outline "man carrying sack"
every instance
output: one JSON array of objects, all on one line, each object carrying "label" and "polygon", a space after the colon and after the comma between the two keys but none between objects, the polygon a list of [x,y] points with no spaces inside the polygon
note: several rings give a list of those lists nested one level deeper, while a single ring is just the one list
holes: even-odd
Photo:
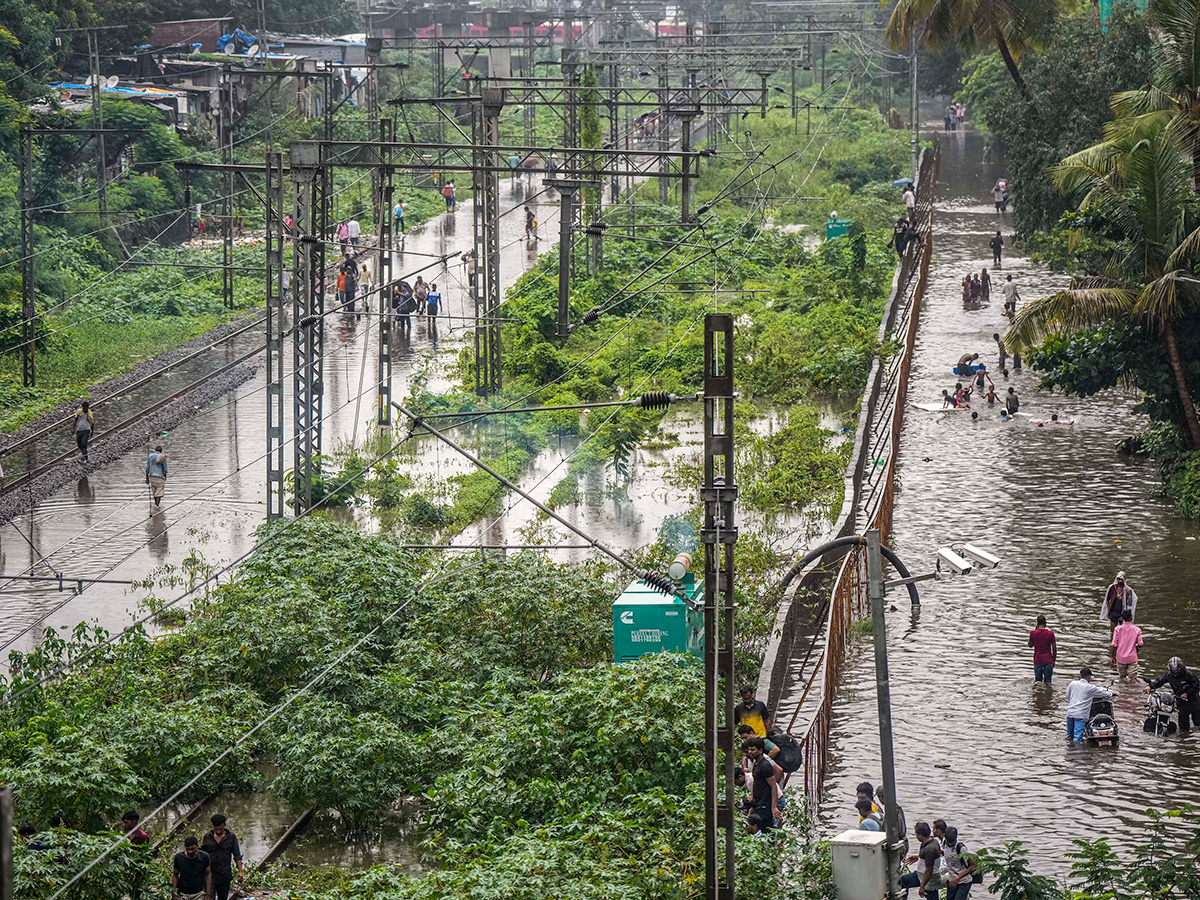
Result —
[{"label": "man carrying sack", "polygon": [[146,482],[150,487],[155,511],[159,508],[164,494],[168,471],[166,455],[161,445],[155,445],[154,451],[149,454],[145,466]]}]

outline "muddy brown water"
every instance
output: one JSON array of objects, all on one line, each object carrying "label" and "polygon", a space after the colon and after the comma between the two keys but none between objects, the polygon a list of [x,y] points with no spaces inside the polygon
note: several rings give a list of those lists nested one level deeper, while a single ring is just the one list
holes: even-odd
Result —
[{"label": "muddy brown water", "polygon": [[[1008,380],[1021,396],[1021,409],[1042,420],[1056,412],[1073,426],[1037,428],[1034,417],[1001,424],[984,402],[977,423],[964,412],[905,411],[892,545],[913,572],[931,569],[937,547],[964,538],[991,549],[1004,560],[994,572],[922,584],[920,614],[911,612],[902,588],[889,594],[888,639],[899,799],[910,823],[944,817],[971,847],[1025,840],[1040,873],[1064,875],[1073,838],[1107,836],[1121,852],[1145,810],[1200,802],[1200,733],[1163,739],[1142,733],[1143,695],[1137,681],[1117,682],[1115,706],[1121,742],[1115,751],[1071,746],[1065,739],[1065,688],[1085,664],[1105,686],[1118,679],[1108,660],[1108,626],[1097,617],[1104,588],[1123,569],[1139,596],[1138,623],[1145,633],[1141,672],[1158,674],[1173,654],[1200,666],[1200,619],[1194,586],[1200,578],[1196,529],[1153,495],[1159,479],[1154,464],[1115,455],[1113,445],[1145,424],[1133,410],[1136,398],[1116,390],[1083,400],[1037,390],[1037,374],[1027,369]],[[976,352],[994,366],[993,332],[1003,332],[1002,300],[964,312],[959,283],[964,273],[992,266],[988,237],[1000,226],[1010,244],[1011,218],[995,214],[989,188],[1005,172],[1002,163],[982,165],[983,140],[970,130],[945,139],[935,223],[934,267],[918,333],[909,402],[938,401],[943,388],[953,388],[952,367],[961,353]],[[858,824],[853,804],[858,781],[881,782],[873,662],[868,637],[854,646],[837,702],[821,816],[830,833]],[[1026,634],[1043,613],[1058,636],[1059,655],[1052,686],[1035,685]],[[1020,257],[1006,256],[1000,276],[1013,274],[1023,298],[1032,299],[1065,281]]]}]

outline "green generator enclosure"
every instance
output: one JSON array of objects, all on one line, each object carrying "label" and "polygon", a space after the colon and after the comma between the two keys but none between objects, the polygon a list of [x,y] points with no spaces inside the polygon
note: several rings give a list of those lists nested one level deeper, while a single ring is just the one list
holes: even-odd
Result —
[{"label": "green generator enclosure", "polygon": [[850,227],[854,224],[854,220],[848,219],[839,219],[826,221],[826,241],[846,236]]},{"label": "green generator enclosure", "polygon": [[666,651],[692,654],[703,659],[703,585],[688,573],[679,584],[694,606],[677,597],[669,596],[640,580],[633,582],[613,603],[614,661],[620,663],[634,660],[644,655]]}]

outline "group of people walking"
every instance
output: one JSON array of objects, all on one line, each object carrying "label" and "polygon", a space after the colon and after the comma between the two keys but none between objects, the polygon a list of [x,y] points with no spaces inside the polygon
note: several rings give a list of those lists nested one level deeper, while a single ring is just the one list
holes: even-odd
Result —
[{"label": "group of people walking", "polygon": [[955,131],[962,127],[965,119],[965,109],[961,103],[953,103],[946,107],[944,115],[944,127],[946,132]]},{"label": "group of people walking", "polygon": [[755,688],[750,684],[740,688],[741,702],[735,708],[738,736],[743,755],[743,764],[735,773],[735,785],[745,788],[750,796],[740,805],[747,812],[746,829],[752,835],[764,838],[774,829],[782,827],[786,806],[782,791],[788,775],[798,769],[802,761],[801,747],[793,736],[775,727],[770,709],[755,696]]},{"label": "group of people walking", "polygon": [[962,297],[964,304],[971,302],[986,302],[990,300],[991,278],[986,267],[981,269],[979,273],[974,273],[964,276],[962,280]]},{"label": "group of people walking", "polygon": [[[958,829],[949,825],[943,818],[934,819],[932,823],[921,821],[915,823],[912,833],[918,848],[916,853],[909,855],[910,843],[903,809],[897,805],[896,812],[904,862],[914,868],[900,876],[900,886],[908,890],[916,887],[926,900],[939,900],[939,893],[944,887],[946,900],[966,900],[972,884],[982,880],[977,870],[977,862],[968,852],[966,844],[960,840]],[[855,807],[859,815],[859,831],[885,832],[885,811],[882,789],[873,787],[869,781],[857,785]]]},{"label": "group of people walking", "polygon": [[[1100,608],[1100,619],[1109,623],[1111,631],[1108,647],[1109,664],[1116,669],[1118,678],[1124,680],[1137,674],[1139,663],[1139,650],[1145,643],[1142,629],[1135,623],[1138,595],[1128,583],[1125,571],[1119,571],[1105,592]],[[1189,731],[1193,722],[1200,722],[1200,679],[1176,656],[1169,660],[1166,672],[1154,679],[1149,679],[1144,691],[1148,693],[1168,684],[1175,696],[1180,732]],[[1093,700],[1111,700],[1114,691],[1093,683],[1094,673],[1089,666],[1080,668],[1079,677],[1067,686],[1066,729],[1068,740],[1082,742]],[[1046,615],[1038,615],[1036,627],[1029,633],[1027,645],[1033,650],[1035,683],[1051,685],[1058,652],[1057,634],[1048,626]]]},{"label": "group of people walking", "polygon": [[411,287],[406,281],[401,281],[394,285],[392,291],[391,304],[401,331],[411,331],[411,315],[426,315],[431,326],[435,326],[435,320],[439,314],[442,298],[436,283],[427,283],[419,274]]}]

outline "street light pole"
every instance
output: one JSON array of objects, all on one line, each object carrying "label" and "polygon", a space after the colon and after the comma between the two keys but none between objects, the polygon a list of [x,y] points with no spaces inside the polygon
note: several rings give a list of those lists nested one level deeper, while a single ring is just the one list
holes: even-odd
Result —
[{"label": "street light pole", "polygon": [[894,900],[900,896],[900,848],[903,837],[899,832],[899,818],[897,805],[892,723],[884,609],[884,587],[880,531],[874,528],[866,531],[868,583],[868,592],[871,608],[881,755],[884,802],[888,896]]}]

